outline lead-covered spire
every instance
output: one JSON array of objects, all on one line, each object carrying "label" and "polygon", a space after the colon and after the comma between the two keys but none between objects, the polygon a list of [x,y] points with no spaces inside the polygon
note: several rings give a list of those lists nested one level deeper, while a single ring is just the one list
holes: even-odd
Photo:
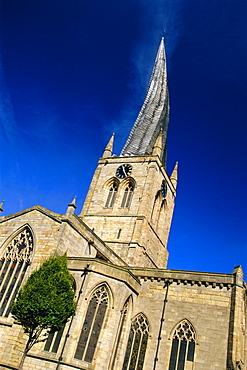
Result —
[{"label": "lead-covered spire", "polygon": [[166,149],[167,133],[169,117],[169,99],[167,83],[167,76],[166,61],[164,45],[164,39],[162,38],[158,51],[145,100],[128,138],[122,150],[121,155],[151,155],[155,143],[161,129],[162,129],[162,149],[161,158],[164,165],[166,161]]}]

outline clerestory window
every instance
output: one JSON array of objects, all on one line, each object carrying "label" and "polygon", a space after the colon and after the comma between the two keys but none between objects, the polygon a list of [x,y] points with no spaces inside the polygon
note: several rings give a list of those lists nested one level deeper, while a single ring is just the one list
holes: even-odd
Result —
[{"label": "clerestory window", "polygon": [[107,198],[105,205],[106,208],[112,208],[114,204],[116,197],[118,189],[118,184],[114,182],[109,189],[108,195]]},{"label": "clerestory window", "polygon": [[133,184],[130,183],[129,182],[125,188],[122,200],[121,207],[122,208],[126,208],[130,207],[130,205],[132,200],[134,188]]},{"label": "clerestory window", "polygon": [[149,330],[149,326],[146,317],[141,313],[139,313],[132,322],[131,325],[128,341],[122,370],[142,370],[143,368],[148,339]]},{"label": "clerestory window", "polygon": [[0,316],[8,317],[11,309],[11,305],[16,296],[18,292],[22,282],[27,269],[30,264],[31,257],[33,250],[33,237],[30,228],[26,226],[8,243],[3,252],[3,254],[0,260]]},{"label": "clerestory window", "polygon": [[195,331],[191,324],[187,320],[183,320],[176,328],[173,336],[171,354],[170,359],[169,370],[183,370],[191,367],[186,366],[188,363],[192,364],[194,360],[195,346]]},{"label": "clerestory window", "polygon": [[109,303],[109,298],[106,287],[105,285],[100,285],[94,292],[90,300],[81,332],[76,351],[75,356],[76,359],[83,360],[87,362],[92,362],[95,351],[106,313]]}]

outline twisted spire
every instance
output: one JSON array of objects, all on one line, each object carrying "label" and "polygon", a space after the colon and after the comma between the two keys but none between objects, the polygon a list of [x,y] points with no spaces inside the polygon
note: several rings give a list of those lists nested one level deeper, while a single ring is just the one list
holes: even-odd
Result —
[{"label": "twisted spire", "polygon": [[161,159],[164,165],[166,161],[166,149],[167,133],[169,117],[169,99],[167,83],[167,76],[166,61],[164,45],[164,38],[162,38],[155,61],[153,70],[145,99],[142,107],[125,144],[120,155],[151,155],[157,138],[161,129],[162,129],[162,148]]}]

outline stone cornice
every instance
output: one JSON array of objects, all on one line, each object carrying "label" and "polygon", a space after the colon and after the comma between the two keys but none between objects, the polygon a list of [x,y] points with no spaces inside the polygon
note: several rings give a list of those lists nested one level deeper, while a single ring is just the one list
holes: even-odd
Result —
[{"label": "stone cornice", "polygon": [[205,272],[189,271],[175,270],[155,269],[135,268],[131,268],[131,271],[141,280],[155,282],[153,281],[168,283],[172,284],[172,283],[194,286],[194,285],[207,287],[211,286],[213,288],[219,287],[220,288],[227,287],[225,288],[230,289],[235,283],[234,274],[209,273]]}]

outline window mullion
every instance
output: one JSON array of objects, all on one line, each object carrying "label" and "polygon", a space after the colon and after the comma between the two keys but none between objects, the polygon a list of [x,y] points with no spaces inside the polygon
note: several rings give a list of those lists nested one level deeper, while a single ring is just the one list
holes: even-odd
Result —
[{"label": "window mullion", "polygon": [[176,359],[176,364],[175,369],[177,370],[179,364],[178,360],[179,360],[180,349],[181,345],[181,340],[179,339],[178,343],[178,347]]},{"label": "window mullion", "polygon": [[[11,302],[13,296],[15,291],[15,289],[18,284],[20,279],[21,279],[22,273],[25,267],[25,263],[24,260],[20,270],[17,278],[12,288],[11,293],[9,297],[8,302]],[[5,295],[7,294],[7,290],[8,290],[11,283],[15,277],[16,271],[20,263],[19,261],[16,265],[15,270],[12,274],[12,279],[10,279],[10,281],[7,288],[6,287]],[[6,304],[6,306],[3,312],[3,317],[8,309],[8,304]]]},{"label": "window mullion", "polygon": [[116,196],[117,191],[116,190],[115,188],[112,192],[111,197],[111,199],[109,207],[112,208],[114,204]]},{"label": "window mullion", "polygon": [[141,345],[143,337],[143,333],[141,333],[141,337],[139,342],[139,346],[136,359],[135,370],[137,370],[137,365],[138,367],[140,353]]},{"label": "window mullion", "polygon": [[136,331],[133,330],[134,334],[132,340],[132,342],[130,351],[129,362],[128,360],[127,370],[129,370],[129,368],[131,360],[133,350],[134,342],[135,344]]},{"label": "window mullion", "polygon": [[185,370],[186,370],[187,357],[189,344],[189,341],[187,341],[185,355]]},{"label": "window mullion", "polygon": [[[17,269],[19,264],[18,265],[18,260],[16,264],[16,265],[13,271],[12,272],[6,287],[0,303],[0,305],[3,305],[4,301],[5,298],[8,292],[9,288],[10,287],[15,276],[16,272]],[[5,311],[8,306],[8,302],[10,302],[10,296],[7,303],[6,301],[6,305],[3,312],[2,313],[3,316]],[[14,260],[12,263],[13,264]],[[12,289],[12,291],[11,294],[13,291]],[[10,265],[11,267],[11,264]]]},{"label": "window mullion", "polygon": [[[13,261],[10,261],[10,263],[5,274],[5,276],[3,280],[0,288],[4,288],[5,281],[7,280],[11,267],[13,263]],[[1,298],[0,305],[1,305],[5,296],[6,292],[6,287],[5,290],[3,293],[2,300]],[[10,278],[10,282],[11,280],[11,279],[13,272],[12,272]],[[8,288],[9,284],[9,282],[7,285]]]},{"label": "window mullion", "polygon": [[[6,258],[2,258],[4,259],[4,261],[1,267],[0,272],[0,278],[1,276],[1,275],[4,270],[4,268],[7,262]],[[0,281],[0,285],[1,287],[1,283]]]},{"label": "window mullion", "polygon": [[5,275],[1,283],[0,288],[1,289],[3,287],[8,275],[10,269],[12,264],[12,261],[10,260],[6,260],[6,264],[5,262],[6,265],[8,261],[9,263],[9,264],[7,268],[7,272],[6,270]]}]

